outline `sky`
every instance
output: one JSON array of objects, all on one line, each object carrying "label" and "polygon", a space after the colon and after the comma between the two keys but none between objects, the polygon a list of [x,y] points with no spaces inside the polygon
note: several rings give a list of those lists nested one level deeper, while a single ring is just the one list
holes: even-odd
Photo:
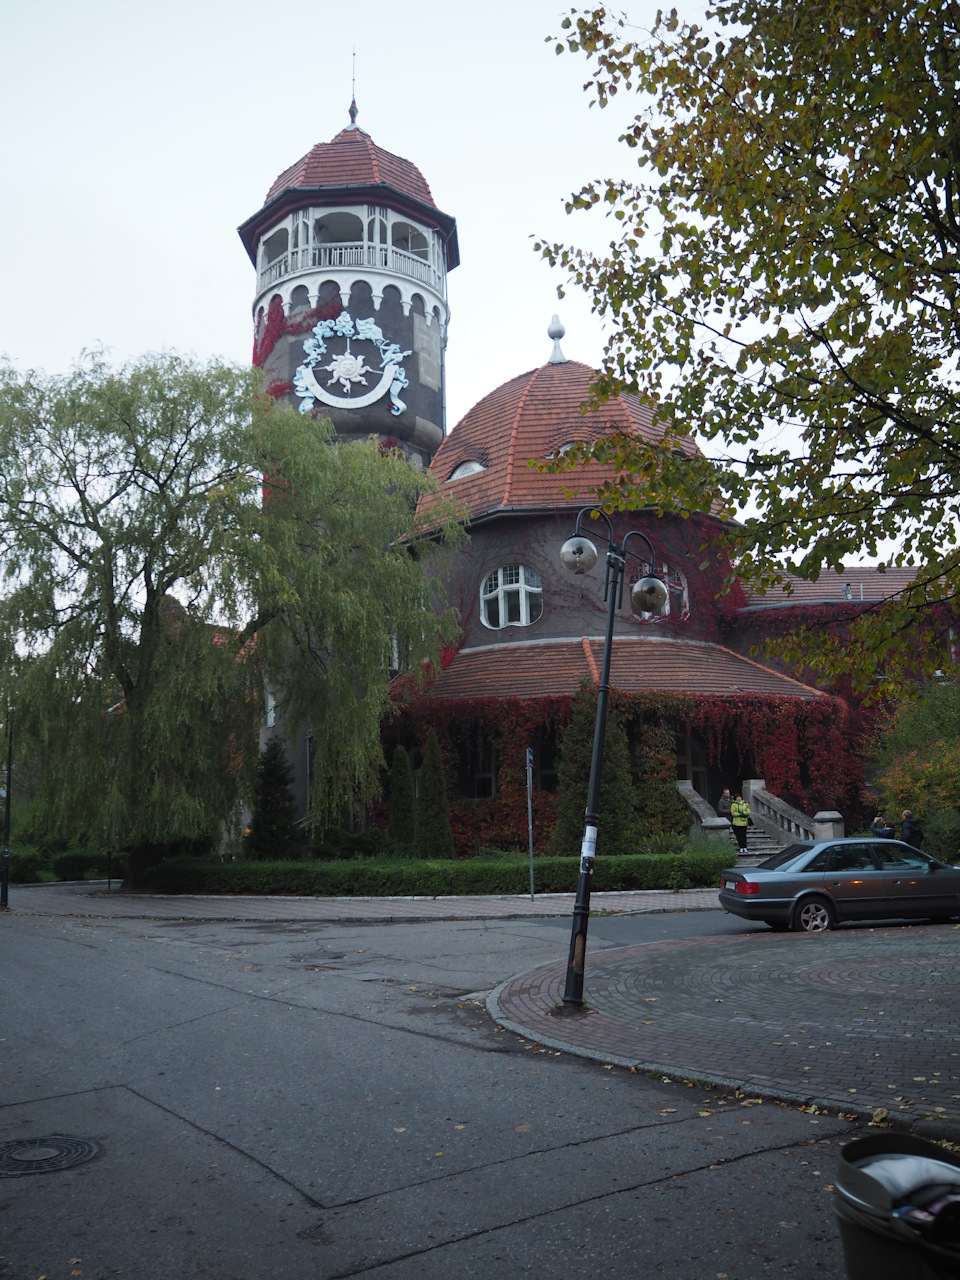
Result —
[{"label": "sky", "polygon": [[[0,167],[0,241],[7,246],[0,314],[0,354],[20,368],[64,374],[84,350],[102,345],[116,364],[148,352],[171,351],[246,364],[250,358],[255,277],[235,229],[260,208],[275,177],[318,143],[331,140],[348,122],[354,48],[358,123],[379,145],[414,162],[425,175],[439,209],[457,218],[461,264],[448,278],[451,315],[447,354],[447,421],[453,426],[477,400],[511,377],[544,363],[553,347],[545,332],[555,311],[565,325],[564,354],[594,366],[600,362],[604,333],[584,294],[572,289],[558,302],[556,288],[563,278],[533,251],[533,236],[601,249],[615,230],[599,213],[566,215],[563,201],[589,179],[636,173],[633,155],[617,140],[636,106],[621,98],[601,112],[582,90],[588,67],[581,55],[557,56],[545,37],[559,34],[564,8],[551,0],[490,0],[469,7],[454,0],[368,0],[362,5],[267,6],[247,0],[89,0],[83,5],[60,0],[0,3],[0,110],[6,123]],[[638,0],[628,11],[638,29],[651,26],[656,5]]]}]

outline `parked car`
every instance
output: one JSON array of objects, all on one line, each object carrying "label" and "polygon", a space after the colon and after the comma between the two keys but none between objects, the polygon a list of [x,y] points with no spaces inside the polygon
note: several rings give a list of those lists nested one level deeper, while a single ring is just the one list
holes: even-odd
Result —
[{"label": "parked car", "polygon": [[814,932],[829,930],[839,921],[862,919],[927,918],[944,922],[960,914],[960,867],[947,865],[898,840],[856,837],[815,842],[796,842],[755,867],[732,868],[721,872],[720,904],[725,911],[749,920],[762,921],[775,929]]}]

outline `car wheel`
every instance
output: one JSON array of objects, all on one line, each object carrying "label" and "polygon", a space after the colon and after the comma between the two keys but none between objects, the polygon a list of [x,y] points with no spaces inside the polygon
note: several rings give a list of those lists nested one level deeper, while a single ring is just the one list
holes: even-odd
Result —
[{"label": "car wheel", "polygon": [[827,931],[833,927],[835,920],[835,914],[833,908],[829,902],[822,898],[808,898],[803,900],[795,910],[792,923],[795,931],[814,933]]}]

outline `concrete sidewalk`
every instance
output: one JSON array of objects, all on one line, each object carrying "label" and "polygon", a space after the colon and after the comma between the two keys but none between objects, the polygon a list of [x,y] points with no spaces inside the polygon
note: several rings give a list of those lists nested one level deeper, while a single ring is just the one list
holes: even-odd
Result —
[{"label": "concrete sidewalk", "polygon": [[[62,915],[116,919],[167,919],[229,921],[274,921],[357,922],[488,920],[572,916],[575,894],[541,894],[531,900],[529,896],[412,897],[404,898],[365,897],[349,898],[159,895],[122,892],[116,889],[108,893],[105,881],[10,886],[9,910],[34,915]],[[640,891],[592,894],[593,913],[630,914],[718,909],[717,889]]]}]

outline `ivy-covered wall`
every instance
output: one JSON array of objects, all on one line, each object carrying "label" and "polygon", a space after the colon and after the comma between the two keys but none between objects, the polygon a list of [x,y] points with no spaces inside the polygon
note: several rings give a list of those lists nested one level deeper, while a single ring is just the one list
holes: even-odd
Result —
[{"label": "ivy-covered wall", "polygon": [[[612,704],[625,723],[636,775],[640,778],[639,810],[649,825],[674,821],[669,795],[676,740],[685,733],[700,740],[710,764],[723,769],[727,778],[765,777],[769,789],[805,812],[836,808],[852,822],[858,821],[865,806],[862,769],[855,747],[856,727],[844,700],[828,696],[812,699],[744,696],[726,698],[652,691],[628,694],[613,690]],[[526,747],[533,748],[538,763],[560,743],[571,719],[571,697],[535,700],[418,698],[402,710],[384,730],[384,743],[388,760],[399,742],[416,760],[421,759],[428,729],[433,726],[439,739],[451,803],[451,823],[458,856],[470,856],[483,846],[526,849],[527,843]],[[458,794],[463,758],[486,742],[496,743],[499,764],[496,796],[471,800]],[[556,819],[558,795],[538,789],[533,804],[535,852],[546,852]],[[387,809],[381,805],[373,816],[377,825],[386,825]]]}]

